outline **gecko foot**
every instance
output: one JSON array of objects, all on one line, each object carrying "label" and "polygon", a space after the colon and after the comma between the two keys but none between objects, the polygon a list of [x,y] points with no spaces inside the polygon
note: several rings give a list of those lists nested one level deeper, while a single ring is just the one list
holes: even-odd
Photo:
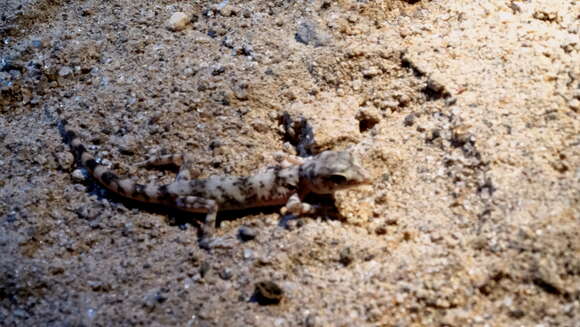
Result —
[{"label": "gecko foot", "polygon": [[282,215],[291,214],[295,216],[299,216],[305,214],[311,214],[316,210],[317,206],[314,206],[308,203],[302,202],[298,194],[293,194],[288,200],[285,206],[281,208],[280,212]]}]

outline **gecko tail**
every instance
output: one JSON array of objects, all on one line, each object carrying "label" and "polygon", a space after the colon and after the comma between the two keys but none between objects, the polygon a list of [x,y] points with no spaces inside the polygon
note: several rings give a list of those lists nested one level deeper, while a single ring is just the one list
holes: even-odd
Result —
[{"label": "gecko tail", "polygon": [[[59,122],[58,126],[59,130],[64,142],[69,145],[74,156],[78,163],[89,170],[89,171],[93,176],[95,171],[99,166],[97,162],[92,155],[88,152],[86,148],[82,143],[77,133],[73,130],[68,127],[68,122],[64,119]],[[106,167],[100,166],[104,168]]]},{"label": "gecko tail", "polygon": [[63,119],[58,124],[59,131],[65,143],[68,144],[78,164],[87,169],[91,176],[107,189],[124,197],[145,202],[154,202],[163,196],[167,196],[167,185],[147,185],[139,184],[128,178],[120,176],[113,172],[108,168],[99,164],[92,154],[86,148],[82,143],[78,133],[69,127],[67,121]]}]

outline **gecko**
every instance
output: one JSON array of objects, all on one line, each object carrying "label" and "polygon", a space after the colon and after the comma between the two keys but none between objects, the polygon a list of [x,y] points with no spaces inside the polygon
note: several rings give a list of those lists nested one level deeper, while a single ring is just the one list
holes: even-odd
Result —
[{"label": "gecko", "polygon": [[324,151],[316,155],[305,158],[294,157],[268,167],[248,176],[210,176],[206,178],[191,178],[190,171],[194,162],[193,156],[189,154],[172,154],[155,156],[137,164],[138,167],[175,165],[180,168],[174,181],[167,184],[139,184],[129,177],[120,176],[98,162],[92,154],[86,149],[77,133],[64,120],[59,124],[64,140],[69,146],[77,162],[85,168],[94,179],[106,189],[124,198],[175,208],[181,211],[206,214],[202,230],[204,237],[211,237],[215,231],[216,216],[219,210],[239,210],[259,207],[282,206],[281,213],[297,215],[308,214],[315,212],[315,206],[302,201],[309,193],[328,194],[365,184],[370,184],[371,180],[366,170],[355,162],[353,155],[347,151]]}]

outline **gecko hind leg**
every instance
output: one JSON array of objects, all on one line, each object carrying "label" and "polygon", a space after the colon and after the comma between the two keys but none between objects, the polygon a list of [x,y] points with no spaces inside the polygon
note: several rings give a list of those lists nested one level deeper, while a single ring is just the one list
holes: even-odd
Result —
[{"label": "gecko hind leg", "polygon": [[134,167],[155,167],[173,165],[179,167],[189,158],[191,158],[191,155],[185,154],[169,154],[156,156],[151,157],[146,160],[136,163]]},{"label": "gecko hind leg", "polygon": [[[191,173],[194,160],[192,154],[170,154],[166,155],[157,156],[135,164],[136,167],[155,167],[172,165],[180,168],[176,177],[176,181],[187,180],[192,178]],[[199,172],[195,171],[193,175],[195,177],[199,176]]]},{"label": "gecko hind leg", "polygon": [[180,197],[177,197],[175,203],[178,208],[185,211],[194,212],[198,213],[201,212],[206,213],[205,222],[203,226],[203,233],[204,237],[210,237],[214,234],[215,230],[215,226],[218,209],[217,203],[213,200],[200,197],[190,196],[184,196]]},{"label": "gecko hind leg", "polygon": [[169,154],[167,155],[163,155],[151,157],[146,160],[134,164],[135,167],[155,167],[171,165],[180,166],[183,160],[183,155],[179,154]]},{"label": "gecko hind leg", "polygon": [[[177,173],[175,181],[182,181],[189,180],[193,177],[191,175],[193,163],[193,157],[190,155],[183,155],[183,158],[181,166],[180,164],[178,175]],[[200,175],[198,170],[194,172],[194,177],[198,177]]]}]

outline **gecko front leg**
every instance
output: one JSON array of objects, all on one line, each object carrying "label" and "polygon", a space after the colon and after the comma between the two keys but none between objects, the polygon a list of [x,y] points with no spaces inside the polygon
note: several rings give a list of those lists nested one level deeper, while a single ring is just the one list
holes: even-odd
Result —
[{"label": "gecko front leg", "polygon": [[200,213],[206,213],[205,223],[204,224],[203,231],[204,237],[210,237],[214,234],[215,228],[216,219],[218,210],[218,206],[215,200],[200,197],[192,196],[183,196],[181,197],[177,197],[175,203],[178,208],[185,211]]},{"label": "gecko front leg", "polygon": [[271,154],[275,163],[283,168],[288,168],[292,166],[302,165],[305,162],[303,158],[292,155],[279,151],[278,151]]},{"label": "gecko front leg", "polygon": [[176,176],[176,181],[183,181],[190,180],[191,178],[191,171],[193,163],[193,157],[190,155],[183,155],[183,160],[178,173]]}]

